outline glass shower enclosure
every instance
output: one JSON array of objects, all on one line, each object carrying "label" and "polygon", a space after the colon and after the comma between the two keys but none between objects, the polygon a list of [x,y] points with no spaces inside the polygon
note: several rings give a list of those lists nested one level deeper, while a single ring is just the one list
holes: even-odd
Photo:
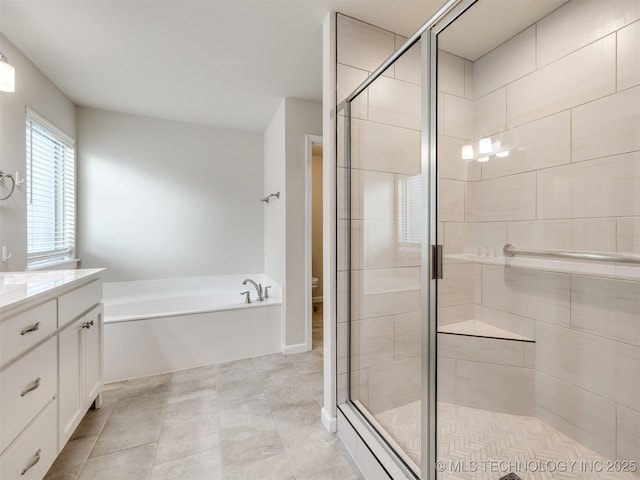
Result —
[{"label": "glass shower enclosure", "polygon": [[[346,346],[347,396],[341,407],[353,410],[410,479],[640,478],[640,104],[640,0],[575,0],[502,2],[490,0],[453,0],[444,5],[415,36],[403,40],[395,54],[370,71],[338,107],[338,271],[345,288],[338,296],[346,314],[338,340]],[[362,38],[371,29],[347,18],[338,19],[338,38]],[[338,79],[357,73],[343,67]],[[386,32],[371,33],[379,44]]]}]

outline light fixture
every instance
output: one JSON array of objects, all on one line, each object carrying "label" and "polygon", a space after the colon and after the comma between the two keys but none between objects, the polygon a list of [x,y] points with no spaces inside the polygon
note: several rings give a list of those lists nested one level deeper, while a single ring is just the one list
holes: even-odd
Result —
[{"label": "light fixture", "polygon": [[473,145],[469,144],[465,144],[467,145],[463,145],[461,151],[461,155],[463,160],[469,160],[473,159],[474,156]]},{"label": "light fixture", "polygon": [[504,158],[509,156],[509,150],[506,150],[496,153],[496,157]]},{"label": "light fixture", "polygon": [[479,162],[487,162],[489,159],[489,157],[487,156],[483,157],[481,157],[476,160]]},{"label": "light fixture", "polygon": [[14,67],[9,64],[5,55],[0,51],[0,91],[11,92],[15,92],[15,71]]},{"label": "light fixture", "polygon": [[479,153],[482,154],[490,154],[492,151],[492,143],[491,138],[487,137],[485,138],[481,138],[479,141]]}]

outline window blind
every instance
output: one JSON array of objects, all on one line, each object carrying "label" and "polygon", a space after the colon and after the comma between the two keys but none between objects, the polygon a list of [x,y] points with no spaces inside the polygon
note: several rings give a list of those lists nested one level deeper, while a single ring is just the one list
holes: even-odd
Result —
[{"label": "window blind", "polygon": [[396,193],[397,199],[397,220],[398,240],[401,246],[412,247],[420,246],[422,234],[421,203],[422,205],[421,179],[420,175],[407,177],[398,177],[396,185],[397,189]]},{"label": "window blind", "polygon": [[27,234],[27,253],[29,265],[71,258],[75,247],[75,142],[33,112],[27,110],[26,125]]}]

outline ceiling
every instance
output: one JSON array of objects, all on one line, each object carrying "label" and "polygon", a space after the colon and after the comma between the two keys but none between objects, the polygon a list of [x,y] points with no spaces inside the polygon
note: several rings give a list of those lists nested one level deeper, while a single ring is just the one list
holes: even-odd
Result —
[{"label": "ceiling", "polygon": [[[322,94],[322,21],[330,10],[337,11],[406,36],[411,35],[439,8],[443,0],[28,0],[0,0],[0,31],[76,104],[121,112],[207,125],[263,132],[283,97],[290,97],[320,102]],[[470,58],[477,58],[554,9],[567,0],[482,0],[484,15],[495,15],[496,9],[509,18],[501,27],[479,32],[475,41],[467,40],[446,49]]]}]

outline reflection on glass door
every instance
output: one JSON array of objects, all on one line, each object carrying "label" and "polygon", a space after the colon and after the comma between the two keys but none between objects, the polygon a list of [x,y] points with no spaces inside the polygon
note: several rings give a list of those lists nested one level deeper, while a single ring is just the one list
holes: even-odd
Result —
[{"label": "reflection on glass door", "polygon": [[[405,466],[418,474],[420,470],[421,360],[421,250],[423,213],[422,209],[420,140],[421,116],[421,91],[420,44],[408,51],[383,74],[350,102],[350,110],[344,119],[349,139],[345,168],[339,172],[346,184],[345,193],[348,202],[344,211],[344,226],[350,237],[350,251],[347,268],[349,275],[349,399]],[[353,28],[354,22],[350,20],[337,24],[344,31]],[[357,25],[361,30],[373,27]]]},{"label": "reflection on glass door", "polygon": [[[437,349],[438,360],[437,463],[438,478],[509,479],[567,478],[576,479],[639,479],[640,447],[640,72],[638,65],[640,38],[640,1],[562,1],[516,28],[508,24],[519,8],[534,11],[541,2],[517,2],[511,16],[502,1],[499,12],[490,10],[497,4],[481,0],[439,36],[438,224],[445,251],[444,278],[438,282]],[[485,42],[488,29],[494,33],[492,42]]]}]

